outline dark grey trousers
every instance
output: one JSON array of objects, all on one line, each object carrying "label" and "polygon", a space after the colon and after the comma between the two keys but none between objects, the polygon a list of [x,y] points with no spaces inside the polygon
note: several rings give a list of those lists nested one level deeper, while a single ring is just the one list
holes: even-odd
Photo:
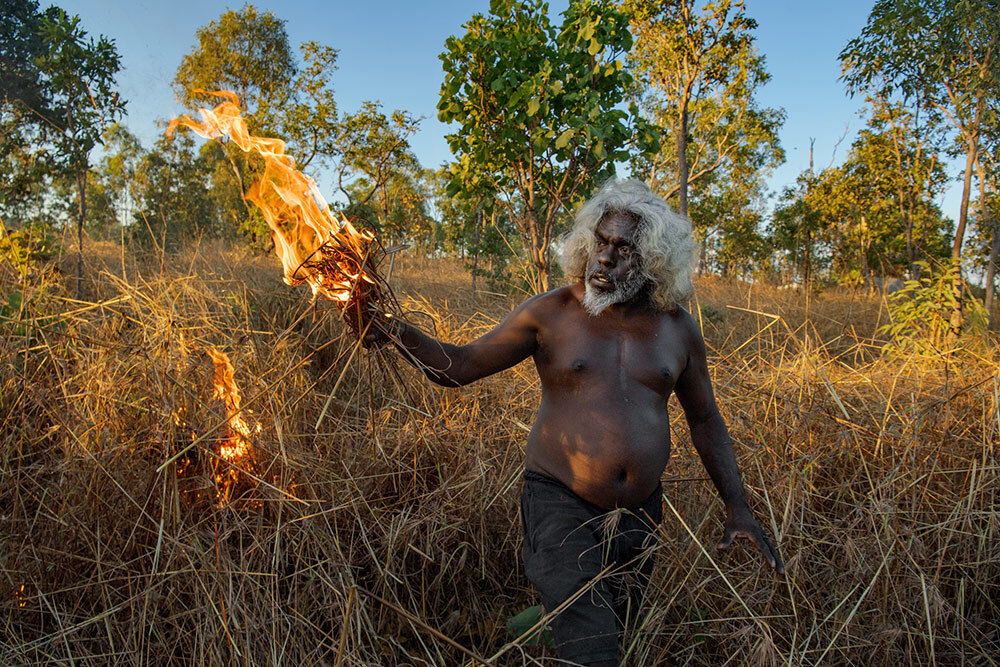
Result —
[{"label": "dark grey trousers", "polygon": [[629,616],[636,617],[653,567],[653,558],[649,548],[654,543],[653,534],[662,520],[662,484],[635,510],[604,510],[584,501],[559,481],[532,471],[526,471],[520,504],[524,541],[522,550],[526,574],[540,594],[546,612],[553,610],[576,593],[610,565],[612,569],[554,618],[552,628],[560,659],[582,664],[618,659],[622,632]]}]

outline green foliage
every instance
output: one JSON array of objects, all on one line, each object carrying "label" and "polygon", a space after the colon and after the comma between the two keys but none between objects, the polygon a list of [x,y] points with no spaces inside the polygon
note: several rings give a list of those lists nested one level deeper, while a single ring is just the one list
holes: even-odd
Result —
[{"label": "green foliage", "polygon": [[41,24],[54,18],[56,10],[53,6],[41,13],[35,0],[0,0],[0,112],[0,172],[5,175],[0,181],[0,206],[11,207],[31,197],[39,181],[45,177],[51,168],[48,154],[45,150],[45,138],[50,130],[42,113],[47,104],[39,62],[48,49],[41,32]]},{"label": "green foliage", "polygon": [[873,275],[918,275],[918,259],[942,260],[949,256],[950,222],[943,217],[935,201],[948,183],[942,159],[933,140],[933,131],[905,106],[871,97],[867,127],[861,130],[842,164],[825,169],[817,175],[802,174],[796,188],[787,189],[775,211],[772,238],[799,274],[812,280],[828,269],[830,277],[842,285],[868,282]]},{"label": "green foliage", "polygon": [[530,293],[532,285],[524,279],[529,274],[523,265],[524,254],[517,228],[507,215],[498,208],[488,214],[484,213],[478,233],[474,232],[467,242],[466,268],[475,276],[484,277],[491,290],[501,293],[508,293],[514,288]]},{"label": "green foliage", "polygon": [[[236,194],[237,190],[230,181],[228,187],[208,188],[210,180],[218,171],[224,177],[232,178],[230,166],[222,155],[223,148],[215,143],[206,144],[199,153],[195,153],[195,143],[190,133],[178,131],[171,140],[165,137],[159,140],[152,150],[142,156],[135,168],[133,195],[139,206],[129,229],[132,241],[141,245],[150,244],[161,249],[174,249],[194,238],[224,236],[233,232],[233,225],[245,224],[252,218],[246,214],[225,224],[219,216],[219,197]],[[245,213],[247,207],[240,201],[227,203],[232,207],[241,206]]]},{"label": "green foliage", "polygon": [[378,102],[366,101],[358,112],[344,117],[340,123],[340,162],[338,166],[338,185],[348,201],[346,214],[367,220],[380,230],[391,243],[432,243],[433,230],[427,203],[429,186],[409,143],[409,139],[418,129],[420,120],[401,110],[396,110],[389,116],[384,115]]},{"label": "green foliage", "polygon": [[[542,609],[540,605],[536,605],[527,608],[509,619],[506,625],[508,634],[515,638],[519,637],[529,630],[540,621],[542,614]],[[551,629],[544,627],[535,632],[523,642],[524,645],[533,646],[541,645],[555,647]]]},{"label": "green foliage", "polygon": [[[327,163],[337,155],[340,129],[330,77],[336,68],[337,50],[311,41],[300,44],[302,63],[301,69],[290,46],[284,21],[269,11],[259,11],[250,3],[238,11],[227,10],[216,20],[198,30],[198,46],[183,58],[174,79],[174,87],[188,106],[214,106],[219,100],[195,91],[231,90],[239,95],[251,133],[262,136],[277,136],[286,141],[288,154],[294,156],[300,169],[314,162]],[[244,153],[235,144],[225,143],[205,156],[211,164],[212,202],[229,230],[241,233],[255,249],[270,249],[270,230],[260,213],[243,200],[247,188],[260,174],[260,161]]]},{"label": "green foliage", "polygon": [[239,96],[252,131],[275,130],[277,125],[273,114],[280,113],[280,104],[287,99],[296,73],[296,67],[283,21],[269,11],[260,12],[250,3],[238,11],[226,10],[220,17],[197,31],[198,46],[193,52],[184,56],[174,78],[174,87],[186,106],[214,106],[218,100],[197,92],[227,90],[235,92]]},{"label": "green foliage", "polygon": [[[13,191],[23,190],[24,179],[48,176],[75,181],[78,199],[76,216],[79,251],[77,266],[77,291],[82,277],[82,244],[83,228],[87,217],[86,200],[90,152],[101,142],[104,129],[124,113],[125,104],[115,88],[115,77],[120,67],[120,57],[112,40],[102,36],[97,39],[89,38],[79,25],[80,19],[58,8],[51,8],[43,14],[37,13],[37,5],[29,4],[28,11],[17,13],[13,22],[20,25],[19,36],[34,34],[20,45],[27,47],[20,55],[33,54],[32,67],[22,69],[17,77],[19,102],[13,106],[34,118],[29,125],[15,110],[12,121],[17,124],[14,156],[4,167],[25,168],[26,172],[11,180],[23,183]],[[36,161],[23,159],[31,151],[41,157]],[[6,92],[3,106],[8,108]],[[2,120],[7,125],[7,113]]]},{"label": "green foliage", "polygon": [[104,129],[124,113],[125,105],[115,88],[115,77],[120,67],[120,56],[111,39],[102,36],[95,40],[79,27],[80,19],[59,9],[41,21],[40,30],[49,48],[39,62],[44,78],[44,89],[48,99],[46,113],[56,132],[51,139],[67,171],[74,173],[87,169],[89,152],[101,142]]},{"label": "green foliage", "polygon": [[944,259],[948,253],[947,224],[934,200],[941,194],[947,183],[943,162],[934,144],[934,130],[919,120],[928,116],[877,97],[870,99],[870,114],[867,127],[860,132],[842,166],[824,171],[819,177],[816,190],[816,204],[826,217],[839,267],[842,272],[858,267],[867,278],[869,267],[877,267],[880,272],[909,273],[915,277],[918,257]]},{"label": "green foliage", "polygon": [[[99,144],[105,127],[123,114],[125,105],[115,88],[115,77],[120,67],[120,57],[112,41],[106,37],[89,38],[79,25],[80,19],[54,6],[40,13],[36,2],[4,2],[0,28],[2,35],[3,106],[0,115],[0,164],[8,177],[0,191],[0,205],[9,205],[37,188],[40,181],[50,177],[76,179],[81,196],[85,192],[89,153]],[[78,225],[84,225],[85,205],[79,208]]]},{"label": "green foliage", "polygon": [[338,153],[337,140],[340,130],[335,99],[330,77],[336,69],[337,50],[310,40],[299,46],[305,66],[297,75],[292,90],[292,99],[283,105],[284,112],[281,121],[281,136],[287,142],[289,154],[296,157],[298,168],[303,169],[315,160],[325,164]]},{"label": "green foliage", "polygon": [[810,194],[814,179],[806,173],[797,178],[796,187],[785,187],[772,218],[771,241],[774,249],[784,253],[783,262],[785,271],[797,272],[799,278],[804,285],[809,285],[818,269],[822,268],[829,260],[829,254],[820,242],[825,231],[825,220]]},{"label": "green foliage", "polygon": [[764,218],[763,211],[763,179],[755,177],[741,181],[720,182],[714,174],[703,192],[691,201],[691,218],[704,221],[694,229],[702,248],[703,260],[702,270],[710,270],[726,276],[733,275],[745,276],[756,272],[770,257],[773,249],[766,243],[762,230]]},{"label": "green foliage", "polygon": [[879,0],[874,6],[862,34],[850,42],[839,55],[845,71],[843,77],[851,93],[863,91],[888,99],[898,94],[905,100],[917,100],[922,107],[935,110],[953,126],[956,141],[966,153],[965,177],[959,218],[952,246],[952,258],[960,258],[965,232],[972,173],[980,143],[982,126],[992,102],[1000,93],[1000,12],[994,0]]},{"label": "green foliage", "polygon": [[[692,187],[691,200],[730,188],[743,193],[756,190],[759,198],[762,194],[762,175],[785,160],[777,134],[784,120],[784,110],[759,107],[754,95],[770,79],[763,56],[756,51],[754,33],[758,23],[746,15],[742,1],[713,0],[698,9],[691,0],[655,3],[638,0],[625,2],[637,40],[630,58],[638,82],[637,95],[645,115],[664,138],[658,151],[632,155],[632,171],[646,179],[654,190],[669,199],[677,196],[680,212],[688,214],[688,188]],[[691,213],[696,226],[710,227],[717,223],[712,219]]]},{"label": "green foliage", "polygon": [[9,263],[22,279],[28,276],[37,262],[47,259],[60,251],[54,233],[50,226],[40,222],[33,222],[17,230],[9,230],[0,222],[0,263]]},{"label": "green foliage", "polygon": [[492,3],[489,16],[478,14],[465,24],[466,34],[446,39],[446,50],[441,55],[445,76],[440,92],[439,119],[457,128],[447,139],[456,160],[451,164],[449,194],[501,205],[517,226],[523,246],[530,256],[533,288],[542,291],[549,286],[551,245],[559,228],[560,214],[597,181],[614,173],[614,162],[626,160],[631,143],[648,146],[656,142],[654,132],[637,118],[637,109],[623,110],[626,92],[632,81],[620,58],[632,45],[627,18],[611,1],[571,0],[559,28],[551,24],[546,5],[540,0],[498,0]]},{"label": "green foliage", "polygon": [[862,287],[865,283],[865,279],[860,270],[856,268],[853,268],[848,270],[843,271],[836,275],[836,283],[838,286],[856,289]]},{"label": "green foliage", "polygon": [[887,352],[914,352],[935,356],[949,353],[948,346],[952,331],[952,315],[959,307],[966,312],[962,333],[979,334],[985,330],[988,316],[981,302],[972,296],[967,286],[961,293],[961,297],[957,297],[954,288],[955,281],[961,281],[959,264],[953,262],[935,274],[928,262],[919,261],[923,270],[920,279],[905,282],[903,288],[888,297],[888,307],[892,322],[879,329],[880,333],[888,335],[890,340],[885,347]]},{"label": "green foliage", "polygon": [[703,319],[708,321],[713,324],[718,325],[722,324],[725,320],[725,314],[714,307],[710,305],[702,305],[700,308],[700,312]]}]

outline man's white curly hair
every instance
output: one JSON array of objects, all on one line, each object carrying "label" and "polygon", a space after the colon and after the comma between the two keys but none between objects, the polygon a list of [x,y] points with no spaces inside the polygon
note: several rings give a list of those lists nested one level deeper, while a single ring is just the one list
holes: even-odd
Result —
[{"label": "man's white curly hair", "polygon": [[595,230],[603,218],[612,213],[621,213],[637,221],[637,248],[641,257],[641,273],[652,282],[651,298],[655,306],[664,311],[673,310],[693,294],[691,270],[697,247],[692,237],[692,226],[687,218],[675,212],[664,199],[657,195],[642,181],[632,179],[619,181],[612,177],[600,189],[576,214],[573,228],[559,239],[559,262],[567,276],[574,280],[584,279],[588,260],[596,248]]}]

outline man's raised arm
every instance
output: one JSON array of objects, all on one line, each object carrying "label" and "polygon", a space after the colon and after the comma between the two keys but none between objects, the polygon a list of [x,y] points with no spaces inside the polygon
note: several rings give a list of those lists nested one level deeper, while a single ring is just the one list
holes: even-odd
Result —
[{"label": "man's raised arm", "polygon": [[707,366],[705,344],[693,318],[685,313],[686,347],[688,354],[688,361],[675,386],[675,392],[684,410],[690,430],[692,442],[702,462],[726,506],[726,518],[723,538],[718,547],[722,549],[728,548],[736,537],[743,537],[752,541],[770,565],[780,573],[784,573],[784,567],[777,549],[772,544],[750,511],[745,495],[731,440],[714,398]]},{"label": "man's raised arm", "polygon": [[534,353],[537,346],[537,321],[533,314],[534,306],[542,295],[523,302],[492,330],[474,341],[460,346],[443,342],[431,337],[415,326],[395,319],[380,319],[372,325],[382,330],[375,335],[366,337],[366,343],[391,342],[406,360],[424,373],[427,378],[440,385],[450,387],[462,386],[515,365]]}]

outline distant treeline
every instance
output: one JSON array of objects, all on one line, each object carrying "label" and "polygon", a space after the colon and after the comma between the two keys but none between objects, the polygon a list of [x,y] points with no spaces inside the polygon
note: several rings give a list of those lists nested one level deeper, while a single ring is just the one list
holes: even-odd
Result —
[{"label": "distant treeline", "polygon": [[[436,170],[421,166],[408,143],[421,124],[411,113],[367,102],[351,114],[338,108],[335,96],[336,47],[310,42],[292,48],[282,18],[250,5],[227,11],[195,34],[196,47],[179,62],[172,86],[189,109],[216,103],[200,90],[231,90],[239,94],[254,134],[283,138],[303,171],[333,173],[337,190],[326,194],[334,207],[377,228],[387,245],[412,244],[420,253],[463,255],[476,272],[494,280],[519,280],[537,291],[552,285],[554,244],[580,202],[617,168],[645,181],[692,219],[701,247],[699,271],[785,282],[863,285],[885,275],[910,279],[957,264],[985,285],[987,306],[991,305],[998,247],[1000,131],[1000,11],[988,0],[881,0],[874,5],[865,28],[840,54],[844,84],[866,100],[867,123],[839,164],[806,171],[771,204],[765,178],[785,157],[778,138],[785,112],[761,106],[755,97],[769,75],[754,42],[757,23],[739,2],[571,0],[565,13],[553,18],[540,0],[499,0],[443,44],[439,118],[451,124],[452,163]],[[166,250],[200,237],[231,237],[265,250],[270,244],[267,225],[242,197],[262,167],[230,143],[206,142],[181,133],[144,147],[124,122],[128,111],[115,82],[122,63],[111,35],[92,38],[65,11],[29,0],[0,0],[1,109],[0,114],[0,217],[7,235],[76,224],[78,232]],[[959,220],[947,219],[936,204],[950,179],[964,177]],[[962,174],[948,172],[953,156],[965,157]]]}]

